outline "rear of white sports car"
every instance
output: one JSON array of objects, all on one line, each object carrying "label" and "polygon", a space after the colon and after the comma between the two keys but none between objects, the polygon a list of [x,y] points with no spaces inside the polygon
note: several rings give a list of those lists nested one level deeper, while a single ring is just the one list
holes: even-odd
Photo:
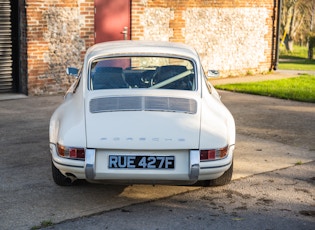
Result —
[{"label": "rear of white sports car", "polygon": [[83,69],[76,84],[71,89],[63,104],[56,110],[51,119],[50,128],[50,148],[52,156],[53,177],[55,182],[60,185],[67,185],[78,179],[85,179],[91,182],[110,183],[188,184],[192,184],[198,181],[207,181],[215,185],[222,185],[227,183],[231,180],[233,168],[233,153],[235,141],[235,127],[233,117],[221,102],[215,90],[207,81],[202,71],[197,54],[191,49],[185,46],[171,43],[159,43],[133,42],[129,41],[106,43],[95,46],[87,52]]}]

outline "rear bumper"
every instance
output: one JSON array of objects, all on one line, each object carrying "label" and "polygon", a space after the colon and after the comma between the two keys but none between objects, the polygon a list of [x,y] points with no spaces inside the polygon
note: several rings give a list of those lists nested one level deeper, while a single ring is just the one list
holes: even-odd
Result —
[{"label": "rear bumper", "polygon": [[177,181],[189,181],[192,183],[196,182],[198,179],[200,171],[200,159],[198,150],[193,150],[189,151],[188,160],[181,152],[176,153],[176,151],[172,154],[176,155],[178,161],[176,166],[176,170],[162,169],[155,170],[133,169],[134,170],[126,169],[108,169],[107,165],[101,166],[96,161],[97,157],[101,162],[105,162],[108,157],[108,153],[105,153],[96,157],[96,153],[95,149],[87,149],[86,152],[85,170],[86,180],[124,180],[131,181],[129,180],[142,181],[170,181],[168,180]]},{"label": "rear bumper", "polygon": [[230,147],[228,156],[222,160],[210,161],[200,161],[199,150],[193,150],[187,151],[184,155],[182,151],[175,151],[171,154],[175,155],[177,163],[176,170],[162,169],[154,170],[146,169],[134,169],[130,170],[126,169],[109,169],[106,162],[108,158],[108,153],[104,152],[100,153],[94,149],[86,149],[86,156],[85,161],[66,159],[58,156],[55,144],[50,144],[50,151],[52,155],[52,159],[54,164],[60,171],[63,175],[72,175],[79,179],[85,179],[92,182],[104,182],[133,183],[166,184],[192,184],[199,180],[209,180],[218,178],[226,171],[230,168],[233,160],[234,145]]}]

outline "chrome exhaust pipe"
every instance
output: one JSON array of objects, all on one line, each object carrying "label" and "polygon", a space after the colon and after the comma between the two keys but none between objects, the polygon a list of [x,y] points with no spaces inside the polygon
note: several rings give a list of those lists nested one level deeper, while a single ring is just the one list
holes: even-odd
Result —
[{"label": "chrome exhaust pipe", "polygon": [[65,182],[70,185],[71,184],[78,179],[73,175],[71,174],[65,174],[68,176],[65,178]]}]

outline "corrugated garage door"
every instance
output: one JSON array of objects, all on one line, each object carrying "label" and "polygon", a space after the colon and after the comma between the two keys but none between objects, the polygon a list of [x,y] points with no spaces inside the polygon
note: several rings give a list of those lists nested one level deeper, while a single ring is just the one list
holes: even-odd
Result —
[{"label": "corrugated garage door", "polygon": [[0,93],[3,92],[12,92],[13,89],[12,84],[13,86],[12,67],[12,54],[11,21],[11,11],[10,0],[0,0]]}]

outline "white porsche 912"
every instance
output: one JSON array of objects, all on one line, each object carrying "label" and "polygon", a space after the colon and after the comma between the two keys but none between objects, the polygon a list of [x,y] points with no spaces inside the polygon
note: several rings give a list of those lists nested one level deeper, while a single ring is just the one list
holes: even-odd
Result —
[{"label": "white porsche 912", "polygon": [[223,185],[230,182],[233,170],[233,153],[235,146],[235,125],[233,117],[221,101],[218,94],[205,75],[198,55],[195,50],[183,44],[167,42],[129,41],[115,41],[96,44],[87,50],[82,69],[67,68],[68,74],[76,75],[76,80],[67,93],[63,102],[51,116],[49,135],[52,160],[52,175],[55,183],[62,186],[71,184],[78,179],[84,179],[90,182],[106,183],[193,184],[201,180],[207,185]]}]

